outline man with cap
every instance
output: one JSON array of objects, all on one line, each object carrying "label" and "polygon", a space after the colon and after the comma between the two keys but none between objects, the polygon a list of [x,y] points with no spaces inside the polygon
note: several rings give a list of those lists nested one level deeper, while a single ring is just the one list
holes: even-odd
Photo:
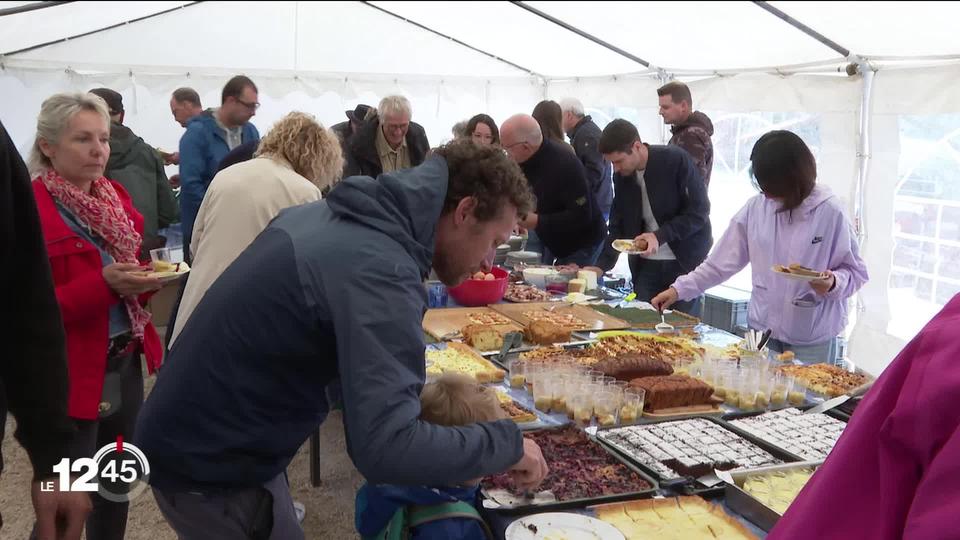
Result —
[{"label": "man with cap", "polygon": [[151,249],[165,246],[166,238],[159,236],[158,231],[179,220],[179,207],[164,170],[163,161],[157,151],[123,124],[125,113],[121,94],[109,88],[96,88],[89,92],[102,98],[107,104],[111,117],[110,154],[104,174],[107,178],[119,182],[130,194],[135,208],[144,216],[144,236],[142,244],[142,254],[147,255]]}]

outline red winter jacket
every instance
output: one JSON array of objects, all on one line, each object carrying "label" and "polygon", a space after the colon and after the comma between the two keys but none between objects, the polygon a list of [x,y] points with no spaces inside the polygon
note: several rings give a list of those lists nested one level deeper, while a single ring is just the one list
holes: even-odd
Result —
[{"label": "red winter jacket", "polygon": [[[68,405],[69,417],[89,420],[97,418],[106,368],[106,360],[109,341],[109,308],[122,300],[108,286],[102,275],[103,262],[98,248],[78,235],[64,222],[50,194],[42,182],[35,180],[33,186],[36,201],[66,335],[70,386]],[[147,323],[140,349],[145,353],[149,373],[153,373],[161,362],[162,350],[158,334],[152,323]],[[133,208],[130,196],[120,184],[111,182],[136,230],[143,234],[143,217]],[[143,295],[140,300],[144,302],[149,295]]]}]

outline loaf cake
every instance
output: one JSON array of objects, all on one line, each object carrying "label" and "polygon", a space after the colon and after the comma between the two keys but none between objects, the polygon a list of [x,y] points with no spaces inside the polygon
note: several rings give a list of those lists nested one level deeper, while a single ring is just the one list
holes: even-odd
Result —
[{"label": "loaf cake", "polygon": [[478,350],[485,351],[498,350],[503,344],[503,336],[514,328],[513,327],[500,325],[487,325],[471,324],[462,328],[461,332],[463,336],[464,342]]},{"label": "loaf cake", "polygon": [[540,345],[549,345],[557,343],[570,342],[572,330],[546,320],[535,320],[528,325],[524,332],[526,339],[531,342]]},{"label": "loaf cake", "polygon": [[643,355],[634,353],[628,353],[613,357],[605,357],[591,367],[607,375],[626,382],[639,378],[669,375],[673,374],[673,368],[669,363],[660,359],[647,357]]},{"label": "loaf cake", "polygon": [[631,386],[642,388],[645,392],[645,410],[650,411],[680,407],[708,404],[712,404],[713,387],[701,381],[688,376],[680,375],[659,376],[638,378],[630,381]]}]

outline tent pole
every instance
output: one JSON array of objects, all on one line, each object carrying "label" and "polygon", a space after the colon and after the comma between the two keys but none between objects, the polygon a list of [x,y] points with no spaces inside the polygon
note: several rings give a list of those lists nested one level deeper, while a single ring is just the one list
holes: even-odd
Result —
[{"label": "tent pole", "polygon": [[867,237],[866,218],[865,187],[868,178],[870,159],[872,150],[870,137],[872,100],[873,96],[873,86],[875,71],[866,61],[862,61],[857,65],[862,77],[862,96],[860,109],[859,134],[857,155],[858,159],[858,176],[856,186],[854,202],[854,211],[855,225],[858,243],[862,249]]},{"label": "tent pole", "polygon": [[765,1],[753,1],[757,6],[769,12],[782,20],[788,24],[796,28],[805,34],[815,39],[824,45],[839,53],[845,57],[849,57],[851,53],[849,50],[811,28]]},{"label": "tent pole", "polygon": [[360,3],[426,31],[443,38],[499,61],[530,74],[544,79],[544,76],[527,68],[516,64],[505,59],[461,41],[451,36],[442,33],[434,29],[409,19],[376,5],[368,1],[362,0]]},{"label": "tent pole", "polygon": [[640,64],[647,68],[651,68],[651,64],[647,61],[634,55],[599,38],[535,8],[517,0],[511,0],[511,3],[559,26],[609,50]]},{"label": "tent pole", "polygon": [[9,8],[0,9],[0,17],[4,16],[17,14],[52,7],[63,4],[73,3],[69,1],[42,1]]}]

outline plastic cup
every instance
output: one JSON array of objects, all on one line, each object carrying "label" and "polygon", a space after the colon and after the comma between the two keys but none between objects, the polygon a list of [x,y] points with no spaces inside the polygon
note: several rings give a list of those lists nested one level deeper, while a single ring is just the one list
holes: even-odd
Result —
[{"label": "plastic cup", "polygon": [[514,360],[510,365],[510,374],[509,383],[511,388],[520,389],[525,387],[526,381],[526,366],[525,362],[518,360]]},{"label": "plastic cup", "polygon": [[580,426],[585,427],[590,425],[593,415],[593,398],[589,393],[589,389],[585,387],[581,387],[568,403],[568,408],[573,411],[573,420]]},{"label": "plastic cup", "polygon": [[551,374],[541,374],[535,384],[533,391],[534,402],[536,408],[544,412],[548,412],[554,407],[553,397],[554,387],[557,380],[555,376]]},{"label": "plastic cup", "polygon": [[615,395],[611,392],[604,391],[598,394],[594,399],[594,413],[597,423],[601,427],[612,427],[616,425],[617,421],[618,405],[618,401]]},{"label": "plastic cup", "polygon": [[787,400],[790,405],[797,406],[802,406],[806,400],[806,392],[804,388],[791,377],[789,380],[787,394]]},{"label": "plastic cup", "polygon": [[622,425],[633,424],[641,417],[644,405],[645,390],[639,388],[632,387],[625,389],[618,416],[618,422]]},{"label": "plastic cup", "polygon": [[781,374],[777,374],[772,381],[772,388],[770,394],[770,404],[771,408],[783,408],[787,403],[789,390],[792,390],[793,382],[792,378],[785,376]]},{"label": "plastic cup", "polygon": [[446,307],[449,299],[448,291],[445,285],[439,281],[427,281],[426,285],[428,297],[428,308],[441,308]]}]

